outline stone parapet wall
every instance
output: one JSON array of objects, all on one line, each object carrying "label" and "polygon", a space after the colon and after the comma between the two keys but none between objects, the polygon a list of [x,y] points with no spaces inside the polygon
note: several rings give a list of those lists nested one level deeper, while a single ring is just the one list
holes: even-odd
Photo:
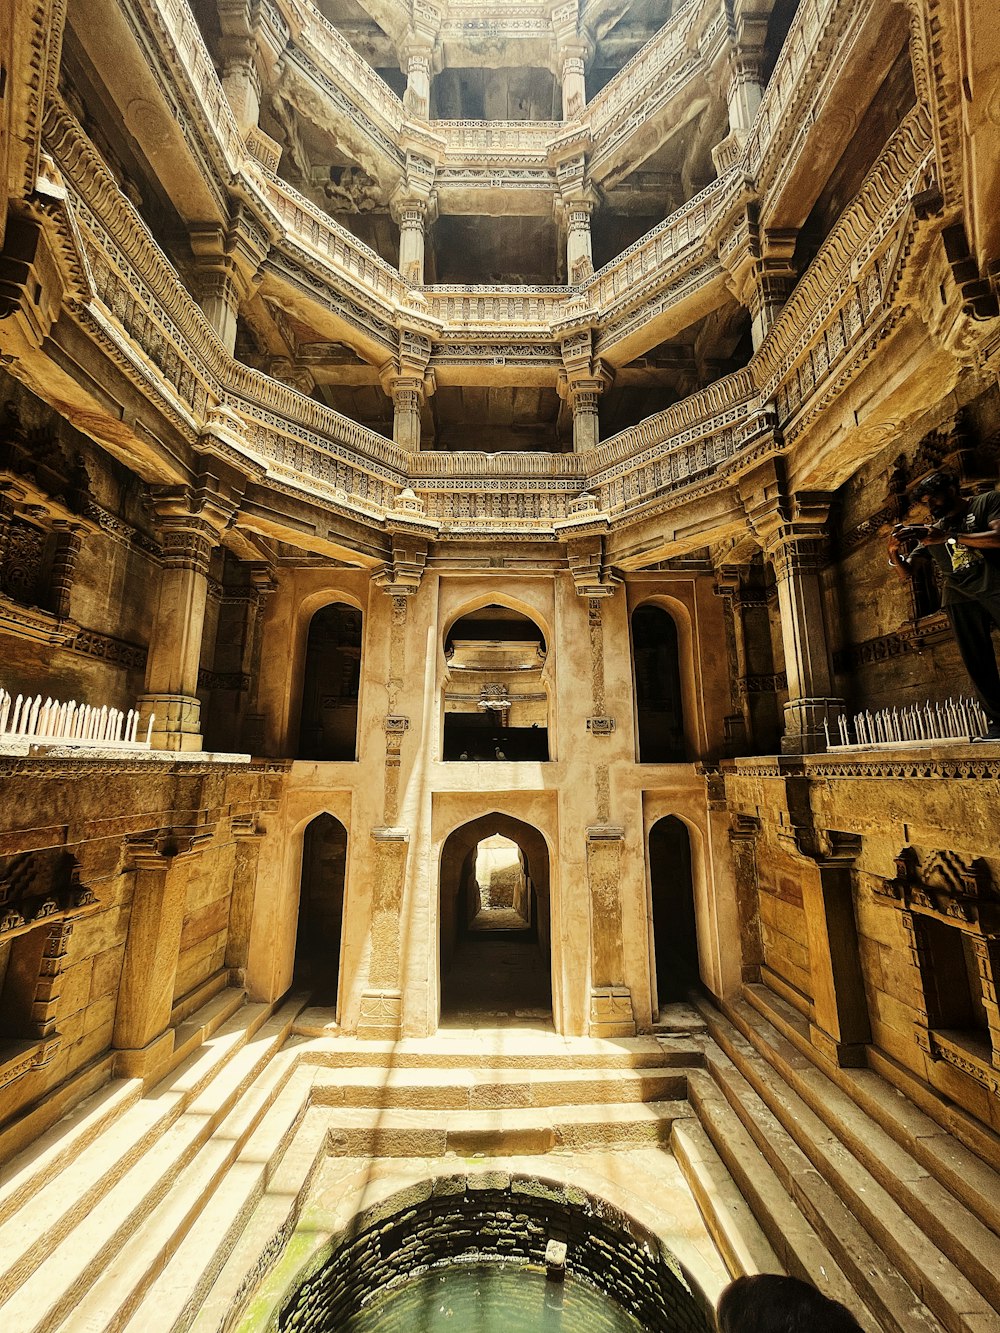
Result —
[{"label": "stone parapet wall", "polygon": [[[761,962],[758,979],[805,1019],[815,1054],[838,1064],[872,1062],[910,1092],[922,1086],[925,1109],[945,1122],[952,1102],[994,1133],[1000,1133],[997,1066],[1000,1035],[996,999],[1000,890],[1000,849],[995,816],[1000,798],[1000,762],[972,746],[950,745],[899,754],[818,756],[801,760],[743,760],[724,765],[726,794],[741,855],[736,859],[746,938],[756,935]],[[964,954],[962,976],[945,974],[948,960]],[[961,994],[965,1011],[948,1008]],[[756,920],[747,917],[747,908],[756,904]]]}]

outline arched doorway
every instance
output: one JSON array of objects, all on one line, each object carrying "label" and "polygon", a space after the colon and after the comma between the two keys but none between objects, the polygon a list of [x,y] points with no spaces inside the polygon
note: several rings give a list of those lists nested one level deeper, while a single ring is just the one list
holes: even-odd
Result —
[{"label": "arched doorway", "polygon": [[356,756],[358,705],[362,632],[362,616],[359,610],[341,603],[333,603],[318,609],[310,623],[306,649],[299,734],[298,757],[319,760],[354,760]]},{"label": "arched doorway", "polygon": [[314,1005],[337,1008],[348,832],[339,821],[327,812],[317,816],[306,828],[303,841],[302,867],[293,979],[295,988],[311,990]]},{"label": "arched doorway", "polygon": [[550,1026],[552,1015],[548,850],[539,831],[513,817],[492,813],[453,831],[442,851],[440,903],[441,1023],[446,1026]]},{"label": "arched doorway", "polygon": [[690,991],[699,985],[700,978],[690,837],[687,828],[681,820],[671,815],[660,819],[649,833],[649,868],[651,896],[655,990],[659,1008],[668,1003],[686,999]]},{"label": "arched doorway", "polygon": [[684,762],[686,754],[677,627],[675,621],[667,611],[653,604],[646,604],[636,609],[632,617],[632,637],[638,732],[639,761],[643,763],[663,763]]},{"label": "arched doorway", "polygon": [[547,651],[542,630],[526,615],[507,607],[491,604],[471,612],[453,623],[445,642],[448,675],[445,687],[443,753],[445,761],[546,761],[548,757],[548,702],[543,677]]}]

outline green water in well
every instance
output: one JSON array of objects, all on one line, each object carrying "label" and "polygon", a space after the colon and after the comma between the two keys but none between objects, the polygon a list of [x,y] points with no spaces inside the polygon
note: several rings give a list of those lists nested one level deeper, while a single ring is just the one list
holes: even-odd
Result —
[{"label": "green water in well", "polygon": [[498,1264],[460,1265],[433,1269],[374,1300],[343,1327],[342,1333],[571,1333],[641,1333],[642,1325],[608,1298],[584,1282],[568,1278],[562,1283],[549,1282],[538,1269]]}]

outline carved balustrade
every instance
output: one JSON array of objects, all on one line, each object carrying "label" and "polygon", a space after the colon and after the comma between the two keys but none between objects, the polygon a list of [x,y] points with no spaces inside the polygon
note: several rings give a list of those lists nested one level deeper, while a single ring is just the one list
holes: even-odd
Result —
[{"label": "carved balustrade", "polygon": [[[228,357],[218,339],[68,111],[54,102],[45,121],[46,144],[63,175],[69,200],[51,209],[78,288],[70,294],[74,316],[192,443],[217,405],[229,406],[239,420],[237,447],[280,488],[308,492],[369,521],[380,522],[406,484],[422,494],[429,517],[450,531],[553,529],[580,490],[590,490],[615,524],[693,487],[718,488],[761,447],[775,448],[774,424],[781,424],[787,444],[838,383],[854,372],[902,309],[893,295],[915,220],[909,203],[923,184],[933,149],[926,110],[913,110],[893,136],[853,204],[844,213],[749,368],[573,459],[547,455],[464,455],[460,465],[445,455],[409,456],[386,439]],[[710,259],[705,239],[736,186],[725,176],[593,276],[582,288],[428,288],[422,312],[429,330],[438,329],[431,361],[455,351],[448,340],[479,324],[503,326],[503,343],[484,333],[472,352],[485,362],[507,352],[538,364],[559,363],[551,326],[582,304],[595,310],[597,340],[618,336],[614,316],[635,322],[647,317],[650,291],[674,298],[687,282],[703,280]],[[297,263],[308,252],[318,272],[346,278],[369,303],[388,347],[398,349],[396,318],[406,292],[395,270],[257,165],[251,176],[287,237],[295,238]],[[275,252],[290,244],[279,235]]]}]

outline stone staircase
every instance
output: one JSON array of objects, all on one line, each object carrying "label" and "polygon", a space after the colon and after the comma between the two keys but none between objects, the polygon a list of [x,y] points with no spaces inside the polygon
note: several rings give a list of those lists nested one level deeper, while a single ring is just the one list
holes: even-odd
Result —
[{"label": "stone staircase", "polygon": [[144,1094],[137,1080],[111,1082],[11,1162],[0,1182],[0,1326],[22,1333],[151,1333],[228,1328],[276,1257],[294,1237],[304,1204],[328,1176],[336,1200],[369,1199],[374,1181],[426,1180],[467,1165],[591,1178],[636,1217],[667,1217],[666,1190],[681,1190],[707,1250],[710,1236],[730,1272],[789,1271],[809,1278],[856,1310],[869,1333],[995,1333],[1000,1326],[1000,1176],[872,1071],[848,1071],[834,1084],[805,1058],[791,1014],[751,991],[724,1016],[707,1006],[661,1024],[658,1036],[615,1041],[569,1039],[527,1029],[440,1032],[435,1038],[378,1044],[333,1034],[294,997],[273,1010],[224,991],[187,1022],[202,1040],[157,1087]]},{"label": "stone staircase", "polygon": [[[868,1310],[858,1315],[865,1328],[900,1333],[995,1333],[1000,1327],[1000,1175],[871,1070],[844,1071],[837,1083],[818,1070],[803,1052],[808,1040],[794,1011],[763,990],[750,989],[753,1000],[732,1004],[726,1018],[706,1004],[702,1009],[710,1039],[705,1045],[705,1067],[689,1076],[689,1100],[697,1120],[677,1123],[671,1144],[731,1270],[775,1267],[809,1279],[858,1311],[858,1296]],[[716,1186],[721,1171],[734,1182],[761,1230],[757,1236],[727,1210],[727,1193]]]}]

